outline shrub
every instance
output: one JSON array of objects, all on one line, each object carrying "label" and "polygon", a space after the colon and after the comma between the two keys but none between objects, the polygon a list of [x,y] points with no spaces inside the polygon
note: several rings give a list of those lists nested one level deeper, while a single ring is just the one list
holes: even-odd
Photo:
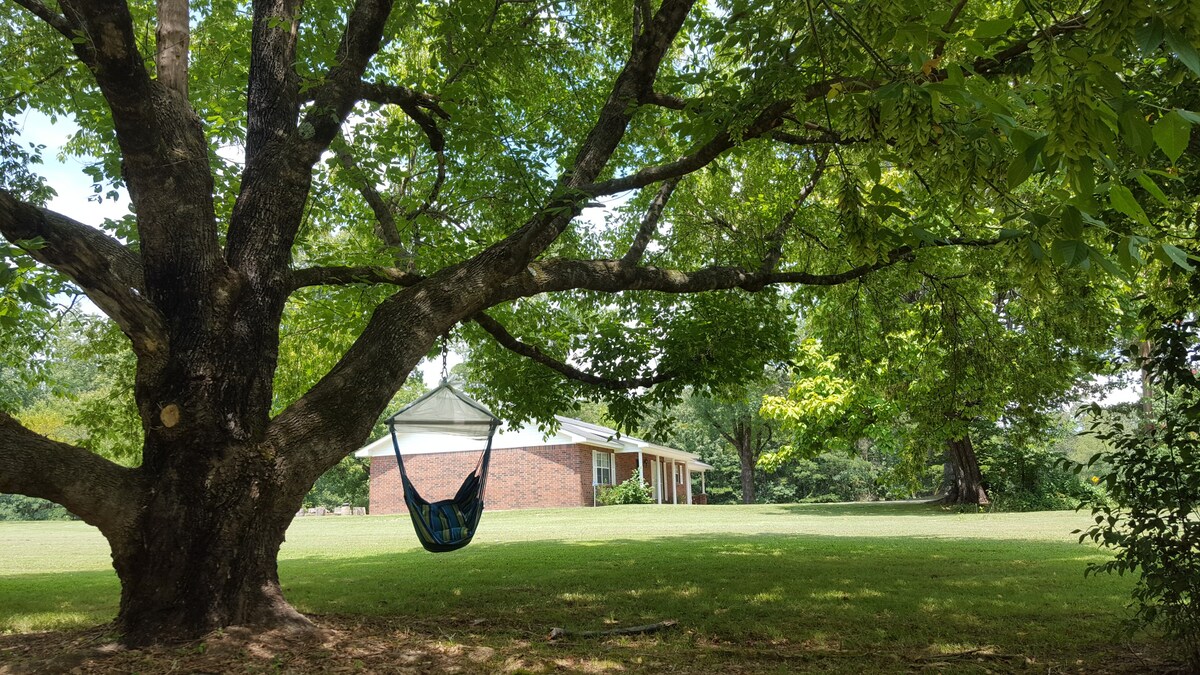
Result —
[{"label": "shrub", "polygon": [[1200,363],[1200,338],[1195,321],[1182,319],[1165,324],[1152,333],[1153,354],[1144,364],[1159,395],[1159,414],[1150,419],[1133,420],[1092,407],[1097,420],[1091,432],[1112,448],[1096,454],[1087,466],[1102,462],[1113,468],[1102,479],[1111,501],[1099,501],[1091,507],[1095,524],[1079,535],[1117,552],[1113,560],[1089,565],[1087,573],[1141,572],[1133,593],[1136,624],[1161,626],[1169,637],[1178,642],[1191,667],[1200,669],[1200,518],[1195,517],[1200,511],[1200,381],[1195,370]]},{"label": "shrub", "polygon": [[12,494],[0,494],[0,521],[29,521],[52,520],[75,520],[78,519],[64,507],[50,501]]},{"label": "shrub", "polygon": [[606,505],[635,504],[648,504],[653,502],[649,487],[643,483],[640,472],[635,470],[630,478],[618,485],[601,487],[598,498],[600,503]]},{"label": "shrub", "polygon": [[303,506],[307,508],[322,506],[332,509],[346,504],[351,506],[362,507],[368,506],[369,496],[369,460],[355,457],[346,457],[319,478],[303,501]]},{"label": "shrub", "polygon": [[758,501],[762,503],[822,503],[873,500],[877,497],[876,483],[880,469],[860,456],[834,452],[829,452],[810,458],[802,458],[784,463],[774,471],[759,471],[763,484],[757,491]]},{"label": "shrub", "polygon": [[1076,509],[1082,504],[1097,501],[1104,491],[1062,465],[1063,454],[1059,450],[1059,438],[1025,438],[1015,434],[995,434],[982,440],[976,445],[982,474],[987,485],[993,511],[1027,511]]}]

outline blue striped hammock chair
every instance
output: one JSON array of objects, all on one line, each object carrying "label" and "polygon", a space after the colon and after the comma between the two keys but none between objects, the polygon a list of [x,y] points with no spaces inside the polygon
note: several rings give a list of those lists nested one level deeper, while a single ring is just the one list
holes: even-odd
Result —
[{"label": "blue striped hammock chair", "polygon": [[[440,385],[387,419],[401,478],[404,500],[418,538],[424,548],[432,552],[448,552],[467,546],[476,532],[484,507],[484,495],[494,433],[501,422],[483,406],[444,381]],[[444,441],[447,434],[487,442],[474,470],[468,475],[452,498],[431,502],[422,497],[411,481],[406,471],[399,440],[401,434],[428,434],[431,442]]]}]

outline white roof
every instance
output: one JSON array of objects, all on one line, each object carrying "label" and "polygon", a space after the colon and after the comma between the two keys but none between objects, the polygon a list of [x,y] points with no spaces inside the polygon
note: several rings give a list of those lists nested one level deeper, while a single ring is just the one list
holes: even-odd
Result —
[{"label": "white roof", "polygon": [[[617,453],[635,453],[639,451],[686,462],[691,470],[704,471],[714,468],[701,460],[697,454],[652,443],[635,437],[619,434],[616,430],[571,418],[556,416],[559,427],[555,433],[548,435],[530,423],[515,429],[504,423],[498,428],[493,439],[493,449],[579,444],[611,449]],[[399,433],[403,430],[398,428],[397,440],[403,456],[449,452],[481,451],[485,445],[482,441],[450,434],[426,432],[414,433]],[[394,451],[389,433],[354,452],[357,457],[391,456]]]},{"label": "white roof", "polygon": [[499,424],[499,420],[481,404],[462,393],[447,382],[443,383],[387,419],[388,426],[396,426],[398,432],[408,433],[447,434],[485,440],[493,427]]}]

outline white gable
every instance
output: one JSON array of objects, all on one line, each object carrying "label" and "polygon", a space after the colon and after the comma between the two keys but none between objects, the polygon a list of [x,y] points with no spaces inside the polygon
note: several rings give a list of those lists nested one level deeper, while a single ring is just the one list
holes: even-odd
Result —
[{"label": "white gable", "polygon": [[[704,470],[713,468],[699,460],[699,456],[693,453],[658,445],[632,436],[620,435],[613,429],[558,415],[559,430],[549,436],[532,424],[514,429],[505,424],[498,428],[493,439],[493,449],[537,447],[555,445],[578,444],[607,448],[619,453],[631,453],[642,451],[687,462],[692,470]],[[485,441],[450,434],[421,432],[417,433],[398,433],[397,440],[403,456],[451,452],[481,452],[485,445]],[[390,433],[385,435],[353,453],[358,457],[392,456],[394,452]]]}]

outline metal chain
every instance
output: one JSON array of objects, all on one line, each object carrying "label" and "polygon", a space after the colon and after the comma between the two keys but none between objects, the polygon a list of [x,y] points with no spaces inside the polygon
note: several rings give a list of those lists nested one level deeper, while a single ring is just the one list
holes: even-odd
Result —
[{"label": "metal chain", "polygon": [[444,383],[448,382],[448,348],[446,339],[443,337],[441,354],[442,358],[441,381]]}]

